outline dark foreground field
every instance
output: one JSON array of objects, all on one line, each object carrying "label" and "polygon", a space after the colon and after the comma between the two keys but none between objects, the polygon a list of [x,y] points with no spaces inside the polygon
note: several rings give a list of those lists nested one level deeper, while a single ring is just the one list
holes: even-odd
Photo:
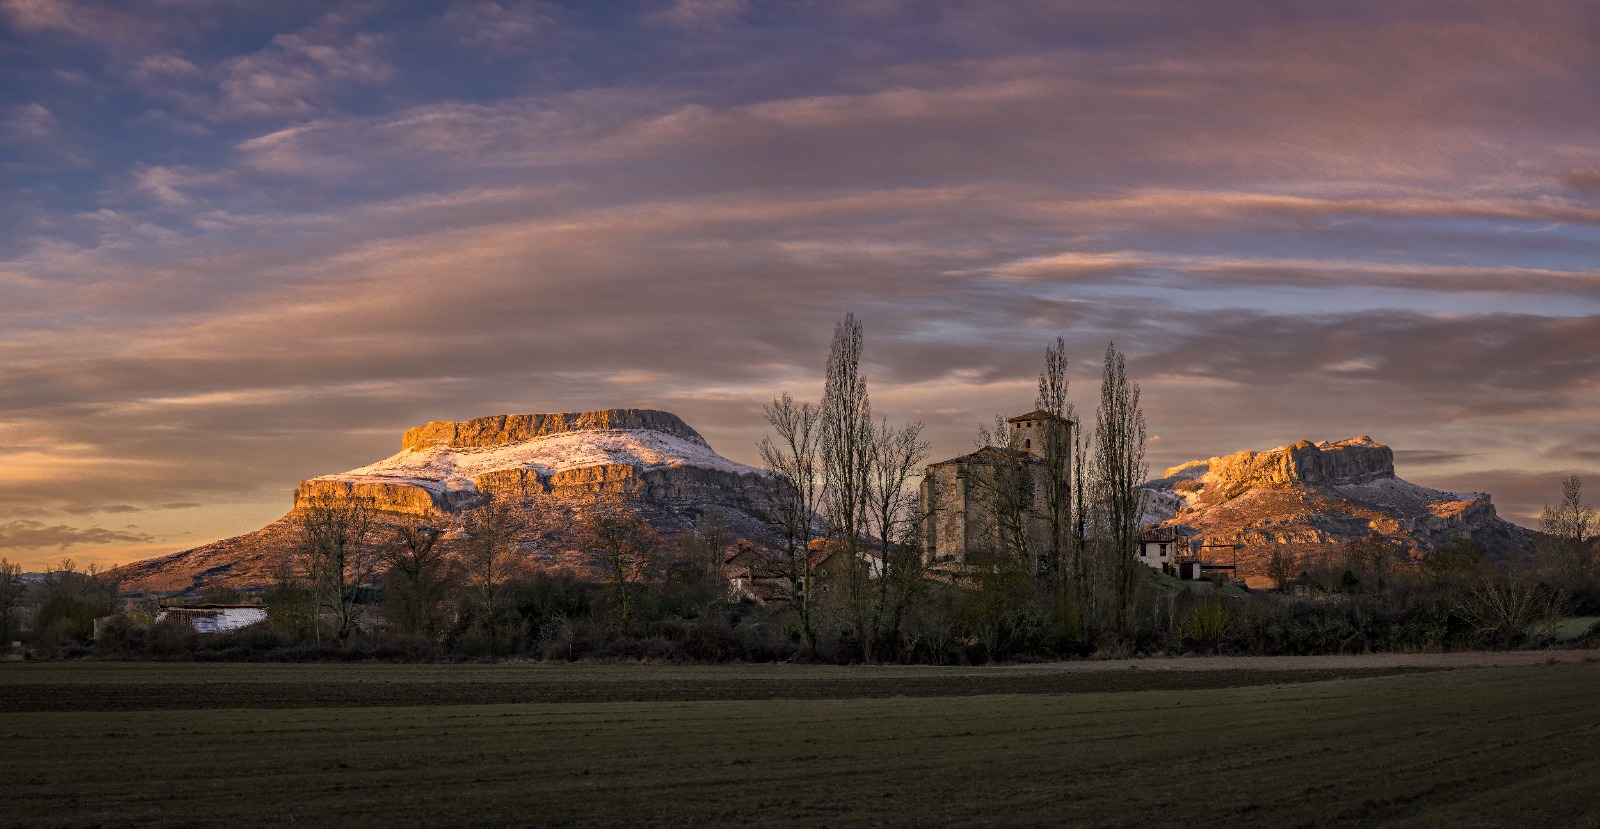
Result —
[{"label": "dark foreground field", "polygon": [[1184,665],[1183,670],[1034,667],[987,669],[584,666],[191,665],[111,664],[0,665],[0,821],[9,825],[274,824],[865,825],[1296,825],[1600,826],[1600,662],[1470,668],[1238,661]]}]

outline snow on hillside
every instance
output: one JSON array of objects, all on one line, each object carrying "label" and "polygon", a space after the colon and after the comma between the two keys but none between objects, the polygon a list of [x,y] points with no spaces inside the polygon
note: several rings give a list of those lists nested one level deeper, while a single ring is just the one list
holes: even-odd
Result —
[{"label": "snow on hillside", "polygon": [[1465,502],[1488,498],[1485,493],[1464,493],[1443,491],[1395,478],[1387,478],[1352,484],[1342,484],[1337,487],[1346,496],[1381,505],[1412,508],[1440,502]]},{"label": "snow on hillside", "polygon": [[405,483],[433,490],[474,491],[473,478],[486,472],[517,468],[538,470],[541,476],[566,470],[608,464],[628,464],[646,470],[667,467],[696,467],[738,474],[766,474],[762,470],[725,459],[704,444],[661,432],[646,430],[582,431],[550,435],[519,443],[485,448],[433,446],[418,451],[406,450],[381,461],[340,474],[322,476],[316,479],[363,483]]}]

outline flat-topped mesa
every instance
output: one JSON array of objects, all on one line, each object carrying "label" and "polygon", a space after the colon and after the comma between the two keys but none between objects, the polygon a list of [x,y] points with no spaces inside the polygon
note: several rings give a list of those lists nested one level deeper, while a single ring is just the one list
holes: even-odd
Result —
[{"label": "flat-topped mesa", "polygon": [[1392,449],[1365,436],[1340,441],[1316,443],[1304,440],[1292,445],[1261,452],[1246,450],[1223,457],[1212,458],[1202,463],[1193,462],[1168,470],[1165,477],[1197,477],[1208,472],[1213,480],[1224,480],[1242,484],[1354,484],[1394,476],[1394,459]]},{"label": "flat-topped mesa", "polygon": [[418,450],[433,446],[445,446],[455,448],[483,448],[515,444],[545,436],[579,431],[647,430],[673,435],[701,446],[708,445],[703,437],[677,416],[669,412],[647,409],[608,409],[593,412],[501,415],[456,422],[433,422],[405,431],[402,443],[402,450]]},{"label": "flat-topped mesa", "polygon": [[[496,416],[459,422],[436,422],[407,431],[400,452],[357,468],[302,481],[295,491],[294,513],[254,534],[170,555],[141,570],[130,582],[161,590],[186,589],[196,592],[217,585],[258,587],[269,584],[282,551],[295,545],[300,517],[322,504],[356,498],[371,505],[383,524],[420,520],[437,527],[462,528],[466,512],[497,499],[512,510],[512,552],[536,572],[576,572],[599,578],[589,563],[578,517],[599,497],[622,496],[631,509],[658,532],[674,535],[691,533],[701,518],[714,510],[733,536],[774,544],[778,541],[762,516],[772,485],[771,473],[719,456],[697,432],[672,413],[645,409],[611,409],[593,412]],[[458,539],[454,533],[444,543],[455,550]]]},{"label": "flat-topped mesa", "polygon": [[550,495],[558,499],[591,498],[602,492],[629,494],[658,505],[708,503],[718,500],[753,498],[766,481],[765,471],[720,457],[697,432],[672,413],[646,409],[613,409],[591,412],[494,416],[459,422],[436,422],[407,431],[400,453],[356,469],[303,481],[296,492],[296,506],[303,507],[321,498],[354,496],[369,499],[382,511],[400,514],[433,515],[458,513],[493,496],[510,496],[522,502]]}]

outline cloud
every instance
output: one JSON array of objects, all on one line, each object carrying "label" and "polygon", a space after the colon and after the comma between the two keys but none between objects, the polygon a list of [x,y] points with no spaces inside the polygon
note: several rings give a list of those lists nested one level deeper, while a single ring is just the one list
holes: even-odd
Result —
[{"label": "cloud", "polygon": [[133,68],[132,75],[137,79],[144,82],[162,82],[177,79],[193,78],[201,72],[200,68],[190,60],[175,52],[166,52],[142,57]]},{"label": "cloud", "polygon": [[126,24],[134,22],[131,17],[102,7],[98,4],[65,0],[0,0],[0,10],[17,30],[28,33],[59,32],[93,40],[114,41],[129,37],[131,32]]},{"label": "cloud", "polygon": [[0,170],[43,172],[68,167],[81,167],[88,162],[88,154],[77,142],[68,137],[66,127],[52,110],[37,102],[13,105],[0,120],[0,147],[6,150],[4,161],[0,161]]},{"label": "cloud", "polygon": [[275,118],[310,115],[319,112],[347,87],[378,84],[393,78],[397,69],[382,56],[388,40],[380,34],[359,33],[341,42],[322,41],[305,34],[277,34],[261,51],[234,59],[227,64],[220,85],[220,101],[216,115],[227,118]]},{"label": "cloud", "polygon": [[749,10],[748,0],[670,0],[664,7],[646,15],[646,20],[654,24],[663,25],[682,30],[701,31],[721,31],[736,21]]},{"label": "cloud", "polygon": [[117,514],[142,511],[139,507],[123,504],[95,505],[87,505],[80,504],[63,507],[62,511],[71,515],[84,515],[96,513]]},{"label": "cloud", "polygon": [[1286,259],[1180,255],[1128,251],[1066,252],[1005,263],[992,270],[1000,278],[1087,281],[1107,281],[1157,278],[1179,290],[1205,287],[1284,286],[1321,289],[1331,285],[1377,287],[1442,292],[1479,292],[1504,293],[1508,284],[1515,284],[1519,293],[1600,293],[1600,270],[1569,271],[1526,267],[1439,264],[1332,259]]},{"label": "cloud", "polygon": [[61,127],[59,120],[48,108],[41,104],[35,102],[13,106],[8,116],[0,124],[0,131],[9,142],[22,145],[37,144],[49,141],[58,135]]},{"label": "cloud", "polygon": [[1411,466],[1440,466],[1457,464],[1482,455],[1478,452],[1428,449],[1394,449],[1394,454],[1397,465],[1402,467]]},{"label": "cloud", "polygon": [[543,2],[498,2],[494,0],[454,4],[439,17],[439,24],[454,33],[457,45],[470,49],[486,49],[496,53],[519,53],[535,47],[539,37],[558,28],[557,9]]},{"label": "cloud", "polygon": [[1592,167],[1580,167],[1567,171],[1563,177],[1563,182],[1573,189],[1588,195],[1600,193],[1600,169]]},{"label": "cloud", "polygon": [[147,534],[118,530],[110,530],[98,527],[81,528],[64,525],[47,525],[42,522],[24,519],[0,523],[0,549],[26,550],[53,547],[63,551],[75,546],[148,543],[155,540]]}]

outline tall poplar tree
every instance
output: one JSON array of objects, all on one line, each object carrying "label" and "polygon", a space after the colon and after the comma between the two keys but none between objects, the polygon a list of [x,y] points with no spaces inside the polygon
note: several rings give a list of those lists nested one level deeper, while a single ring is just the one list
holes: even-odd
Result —
[{"label": "tall poplar tree", "polygon": [[1059,336],[1046,351],[1044,368],[1039,376],[1036,408],[1056,419],[1046,425],[1042,458],[1045,466],[1043,499],[1049,522],[1048,565],[1060,599],[1064,600],[1073,592],[1077,550],[1072,543],[1072,476],[1071,461],[1076,417],[1073,405],[1068,399],[1069,385],[1066,375],[1065,337]]},{"label": "tall poplar tree", "polygon": [[824,474],[823,506],[829,523],[851,555],[855,555],[866,530],[871,462],[871,448],[874,425],[865,381],[859,369],[864,340],[862,324],[850,313],[836,326],[826,367],[825,389],[820,408],[820,453]]},{"label": "tall poplar tree", "polygon": [[1106,572],[1111,581],[1112,610],[1115,629],[1126,632],[1138,566],[1134,551],[1138,536],[1143,492],[1141,485],[1147,476],[1148,468],[1145,461],[1146,427],[1140,404],[1140,387],[1127,379],[1124,355],[1112,344],[1108,345],[1103,370],[1100,404],[1096,416],[1094,475],[1098,495],[1091,509],[1098,511],[1105,542]]}]

